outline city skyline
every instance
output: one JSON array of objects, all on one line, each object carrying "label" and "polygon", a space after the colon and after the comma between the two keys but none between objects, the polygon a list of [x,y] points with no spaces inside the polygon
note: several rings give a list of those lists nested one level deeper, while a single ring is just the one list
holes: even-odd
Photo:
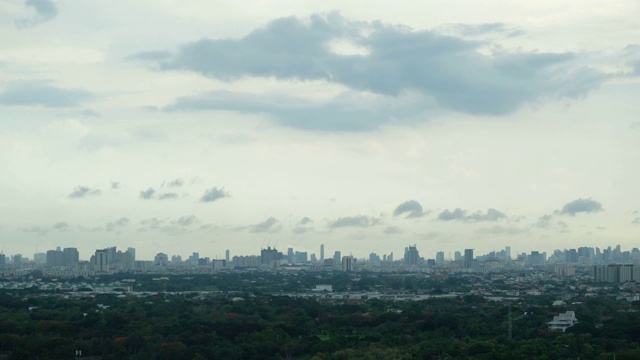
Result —
[{"label": "city skyline", "polygon": [[410,4],[318,2],[263,2],[249,6],[228,1],[143,2],[10,1],[0,3],[0,98],[0,251],[30,257],[39,250],[74,247],[85,255],[105,246],[136,247],[140,258],[153,258],[158,249],[183,256],[195,251],[225,258],[225,250],[250,255],[268,244],[318,253],[322,243],[328,259],[335,250],[367,256],[367,248],[400,259],[407,244],[416,244],[421,254],[452,253],[473,247],[478,255],[511,246],[513,254],[612,244],[634,249],[640,238],[640,118],[640,29],[635,25],[640,14],[638,2],[617,0],[604,7],[596,1],[482,2],[467,0],[454,4],[431,1]]}]

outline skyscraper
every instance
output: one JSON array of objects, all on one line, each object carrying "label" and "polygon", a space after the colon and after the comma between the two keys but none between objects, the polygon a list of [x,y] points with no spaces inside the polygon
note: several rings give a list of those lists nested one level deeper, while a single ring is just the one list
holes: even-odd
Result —
[{"label": "skyscraper", "polygon": [[472,267],[472,263],[474,259],[474,250],[472,249],[465,249],[464,252],[464,268],[470,268]]},{"label": "skyscraper", "polygon": [[324,261],[324,244],[321,244],[320,249],[320,261]]},{"label": "skyscraper", "polygon": [[405,249],[404,261],[406,265],[417,265],[420,257],[416,245],[411,246],[407,247]]}]

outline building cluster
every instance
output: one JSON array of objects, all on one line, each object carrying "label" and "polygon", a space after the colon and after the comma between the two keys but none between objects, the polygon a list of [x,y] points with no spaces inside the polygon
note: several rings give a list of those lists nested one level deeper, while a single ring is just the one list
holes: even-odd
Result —
[{"label": "building cluster", "polygon": [[302,268],[315,271],[328,270],[357,271],[404,271],[435,273],[452,273],[456,272],[485,273],[527,268],[544,268],[548,271],[564,277],[575,275],[576,267],[591,267],[594,281],[621,283],[629,281],[640,281],[640,251],[636,248],[623,252],[619,245],[614,248],[582,247],[575,249],[556,250],[548,258],[546,252],[533,251],[512,256],[510,247],[476,256],[473,249],[466,249],[445,255],[443,251],[437,251],[434,258],[426,258],[421,256],[416,244],[405,247],[403,258],[396,260],[393,253],[381,255],[372,252],[366,259],[358,259],[350,255],[343,255],[340,249],[325,257],[325,246],[320,244],[319,255],[287,248],[286,254],[271,246],[261,249],[260,255],[244,255],[230,256],[230,251],[226,250],[224,259],[203,257],[196,251],[184,259],[179,255],[170,256],[160,251],[152,260],[137,260],[135,249],[130,247],[124,251],[111,247],[95,250],[88,260],[80,260],[80,254],[76,248],[57,249],[35,254],[32,261],[19,254],[8,257],[0,253],[0,271],[19,273],[40,269],[52,275],[82,275],[128,271],[201,271],[258,268],[274,270],[287,267],[291,269]]},{"label": "building cluster", "polygon": [[640,266],[631,264],[610,264],[608,265],[597,265],[593,266],[593,277],[595,282],[621,283],[631,282],[633,281],[640,282]]}]

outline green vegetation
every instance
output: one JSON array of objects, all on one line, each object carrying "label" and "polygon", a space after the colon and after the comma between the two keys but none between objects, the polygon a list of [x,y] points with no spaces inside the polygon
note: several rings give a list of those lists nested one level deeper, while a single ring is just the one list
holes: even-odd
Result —
[{"label": "green vegetation", "polygon": [[[216,277],[190,277],[181,281],[155,281],[150,278],[135,278],[140,288],[193,290],[214,287],[224,292],[208,296],[195,293],[177,294],[165,293],[137,296],[114,293],[75,297],[26,290],[0,292],[0,359],[70,359],[80,349],[84,359],[446,359],[614,359],[640,359],[640,313],[633,312],[639,304],[602,297],[584,299],[583,304],[552,308],[550,297],[530,297],[512,305],[513,340],[508,339],[508,306],[474,295],[418,301],[394,302],[374,299],[363,301],[329,301],[272,295],[277,292],[309,288],[323,280],[314,275],[287,276],[278,283],[276,275],[255,273],[240,275],[227,274]],[[396,277],[373,277],[356,281],[337,273],[332,281],[339,287],[365,287],[429,289],[436,294],[449,287],[468,286],[464,280],[448,281],[432,284],[432,280]],[[565,333],[547,331],[546,324],[556,313],[573,309],[580,322]],[[223,291],[241,291],[232,295]]]}]

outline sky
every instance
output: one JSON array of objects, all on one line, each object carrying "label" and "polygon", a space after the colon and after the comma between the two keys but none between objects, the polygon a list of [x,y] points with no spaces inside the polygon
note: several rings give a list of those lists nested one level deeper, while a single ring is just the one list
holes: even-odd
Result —
[{"label": "sky", "polygon": [[363,1],[203,1],[143,0],[136,1],[0,0],[0,239],[3,253],[28,256],[57,247],[77,247],[85,260],[99,247],[137,248],[137,258],[150,259],[158,252],[185,257],[195,251],[212,258],[222,258],[227,248],[234,255],[255,255],[264,246],[318,253],[322,243],[327,258],[336,250],[362,258],[373,252],[401,257],[406,246],[415,244],[426,259],[472,247],[478,255],[511,246],[512,254],[589,246],[634,248],[640,239],[640,3],[635,0],[592,1],[446,0],[389,2]]}]

